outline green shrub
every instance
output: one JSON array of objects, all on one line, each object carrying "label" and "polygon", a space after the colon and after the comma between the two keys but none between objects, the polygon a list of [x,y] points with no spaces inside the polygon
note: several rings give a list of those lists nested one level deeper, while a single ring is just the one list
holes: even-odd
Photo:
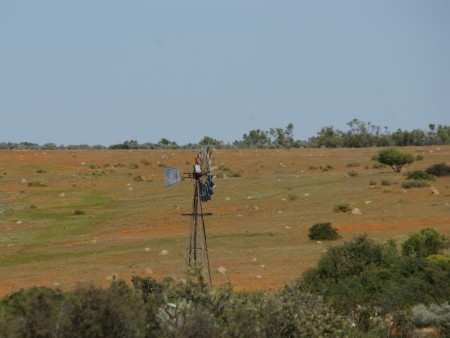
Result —
[{"label": "green shrub", "polygon": [[434,176],[430,174],[425,171],[420,170],[416,170],[416,171],[406,173],[408,174],[406,175],[408,180],[426,180],[431,181],[435,180]]},{"label": "green shrub", "polygon": [[31,187],[45,187],[47,186],[47,182],[43,180],[35,180],[28,182],[28,186]]},{"label": "green shrub", "polygon": [[378,185],[377,184],[377,182],[373,179],[372,179],[369,181],[369,185],[372,186]]},{"label": "green shrub", "polygon": [[420,161],[424,159],[423,155],[417,155],[416,157],[416,161]]},{"label": "green shrub", "polygon": [[139,167],[140,166],[136,163],[131,163],[129,166],[130,169],[138,169]]},{"label": "green shrub", "polygon": [[351,163],[347,163],[346,167],[358,167],[361,165],[357,162],[349,162]]},{"label": "green shrub", "polygon": [[406,256],[425,257],[436,254],[442,253],[443,249],[449,247],[449,240],[446,236],[442,235],[437,232],[432,228],[424,228],[420,232],[410,235],[408,239],[402,244],[402,253]]},{"label": "green shrub", "polygon": [[334,169],[332,165],[328,164],[324,165],[326,166],[320,166],[320,169],[323,171],[328,171]]},{"label": "green shrub", "polygon": [[338,203],[334,205],[333,210],[335,212],[344,212],[342,213],[350,212],[352,210],[349,204],[347,203]]},{"label": "green shrub", "polygon": [[347,174],[351,177],[357,177],[358,175],[358,173],[354,171],[349,171]]},{"label": "green shrub", "polygon": [[46,171],[42,169],[38,169],[37,168],[36,173],[46,173]]},{"label": "green shrub", "polygon": [[142,164],[146,166],[148,166],[152,163],[146,159],[142,159],[141,161],[141,165]]},{"label": "green shrub", "polygon": [[105,172],[101,170],[97,170],[99,171],[95,171],[91,174],[95,177],[101,177],[105,176]]},{"label": "green shrub", "polygon": [[430,186],[430,185],[429,181],[421,180],[409,180],[402,182],[401,186],[403,189],[418,188],[426,187]]},{"label": "green shrub", "polygon": [[220,164],[218,168],[217,176],[226,177],[241,177],[243,173],[243,171],[242,169],[236,170],[231,169],[230,167],[224,164]]},{"label": "green shrub", "polygon": [[291,193],[288,195],[288,199],[291,201],[294,201],[299,197],[295,194]]},{"label": "green shrub", "polygon": [[334,240],[340,237],[338,234],[337,229],[332,227],[331,223],[327,222],[328,223],[317,223],[312,226],[309,230],[309,232],[308,237],[312,240]]},{"label": "green shrub", "polygon": [[425,170],[428,174],[436,176],[450,176],[450,165],[448,165],[444,163],[439,163],[441,164],[435,164]]},{"label": "green shrub", "polygon": [[372,166],[373,169],[381,169],[385,167],[386,166],[380,163],[374,163]]},{"label": "green shrub", "polygon": [[381,185],[384,186],[390,186],[391,184],[392,183],[388,180],[385,179],[381,180]]}]

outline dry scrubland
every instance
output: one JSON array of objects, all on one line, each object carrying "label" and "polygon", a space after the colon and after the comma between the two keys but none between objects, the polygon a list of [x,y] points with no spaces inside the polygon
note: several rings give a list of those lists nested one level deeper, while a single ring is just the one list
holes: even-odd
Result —
[{"label": "dry scrubland", "polygon": [[[0,151],[0,295],[25,287],[36,285],[58,285],[64,289],[73,288],[79,281],[91,281],[99,285],[108,285],[113,273],[128,281],[131,275],[149,276],[160,279],[166,276],[183,278],[185,252],[190,218],[180,214],[190,211],[193,186],[189,180],[167,189],[163,187],[162,164],[190,171],[196,151],[182,150],[152,150],[148,151],[92,150],[88,151]],[[393,237],[399,244],[410,234],[424,227],[433,227],[440,233],[450,235],[450,178],[439,178],[431,184],[441,193],[433,195],[430,187],[401,190],[400,184],[406,178],[388,168],[374,169],[370,159],[379,149],[361,149],[224,150],[214,151],[214,162],[218,166],[215,193],[211,201],[204,204],[204,210],[214,214],[206,222],[213,283],[217,285],[229,280],[239,289],[273,288],[297,279],[305,269],[312,267],[330,243],[310,241],[307,235],[310,227],[316,222],[330,222],[338,229],[344,241],[357,234],[365,233],[379,242]],[[423,156],[423,160],[414,163],[405,170],[423,170],[434,163],[450,162],[450,146],[400,148],[401,151]],[[352,208],[359,208],[362,214],[334,213],[333,206],[337,203],[349,203]],[[218,274],[218,267],[226,268],[226,274]],[[241,177],[233,177],[239,170],[243,170]],[[392,184],[384,187],[380,181],[388,181]],[[347,175],[351,171],[358,173],[353,177]],[[161,255],[161,250],[168,250],[168,255]],[[327,171],[320,169],[328,166],[333,167]],[[228,178],[220,177],[227,172]]]}]

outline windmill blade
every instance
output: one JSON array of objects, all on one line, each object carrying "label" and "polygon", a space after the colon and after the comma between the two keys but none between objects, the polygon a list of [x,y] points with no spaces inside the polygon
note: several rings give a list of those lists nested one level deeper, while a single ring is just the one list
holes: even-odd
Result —
[{"label": "windmill blade", "polygon": [[164,177],[165,187],[169,187],[178,183],[182,181],[182,172],[178,169],[170,167],[164,167]]}]

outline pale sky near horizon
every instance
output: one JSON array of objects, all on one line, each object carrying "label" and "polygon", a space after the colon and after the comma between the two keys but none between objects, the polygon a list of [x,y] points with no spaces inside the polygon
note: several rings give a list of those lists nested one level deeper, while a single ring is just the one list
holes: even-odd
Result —
[{"label": "pale sky near horizon", "polygon": [[429,123],[450,125],[450,0],[135,0],[131,1],[101,0],[62,1],[58,0],[2,0],[0,7],[0,142],[28,142],[39,143],[109,145],[131,140],[156,143],[163,137],[182,145],[200,141],[205,135],[227,142],[242,139],[243,134],[253,129],[285,128],[289,123],[294,123],[294,138],[304,140],[315,135],[324,125],[347,131],[347,122],[354,118],[390,129],[427,129]]}]

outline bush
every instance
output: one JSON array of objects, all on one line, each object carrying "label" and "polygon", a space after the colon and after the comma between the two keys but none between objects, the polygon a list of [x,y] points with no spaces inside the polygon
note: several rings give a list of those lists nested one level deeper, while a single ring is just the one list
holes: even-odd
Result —
[{"label": "bush", "polygon": [[342,213],[350,212],[352,210],[349,204],[347,203],[339,203],[334,205],[333,210],[335,212],[344,212]]},{"label": "bush", "polygon": [[402,244],[402,252],[404,256],[427,257],[431,255],[442,253],[443,249],[449,247],[449,241],[447,237],[438,233],[432,228],[424,228],[420,232],[410,235],[408,239]]},{"label": "bush", "polygon": [[312,226],[309,230],[309,235],[308,235],[311,240],[334,240],[340,237],[337,232],[337,229],[332,227],[331,223],[327,222],[328,223],[317,223]]},{"label": "bush", "polygon": [[45,187],[47,186],[47,182],[43,180],[35,180],[28,182],[28,186],[31,187]]},{"label": "bush", "polygon": [[351,177],[357,177],[358,175],[358,173],[354,171],[349,171],[347,174]]},{"label": "bush", "polygon": [[392,183],[388,180],[385,179],[381,180],[381,185],[384,186],[390,186],[391,184]]},{"label": "bush", "polygon": [[332,165],[328,164],[326,164],[326,165],[322,167],[321,165],[320,168],[322,171],[328,171],[334,169]]},{"label": "bush", "polygon": [[430,185],[429,181],[421,180],[409,180],[402,182],[401,186],[403,189],[418,188],[426,187],[430,186]]},{"label": "bush", "polygon": [[444,163],[439,163],[441,164],[435,164],[425,170],[428,174],[436,176],[450,176],[450,165],[448,165]]},{"label": "bush", "polygon": [[429,327],[431,326],[438,327],[444,330],[447,334],[450,333],[450,305],[447,303],[440,305],[432,304],[427,306],[423,304],[420,304],[412,308],[412,323],[417,327]]},{"label": "bush", "polygon": [[418,180],[427,181],[425,180],[431,181],[435,180],[434,176],[430,174],[425,171],[420,170],[416,170],[416,171],[406,173],[408,174],[406,175],[408,180]]}]

